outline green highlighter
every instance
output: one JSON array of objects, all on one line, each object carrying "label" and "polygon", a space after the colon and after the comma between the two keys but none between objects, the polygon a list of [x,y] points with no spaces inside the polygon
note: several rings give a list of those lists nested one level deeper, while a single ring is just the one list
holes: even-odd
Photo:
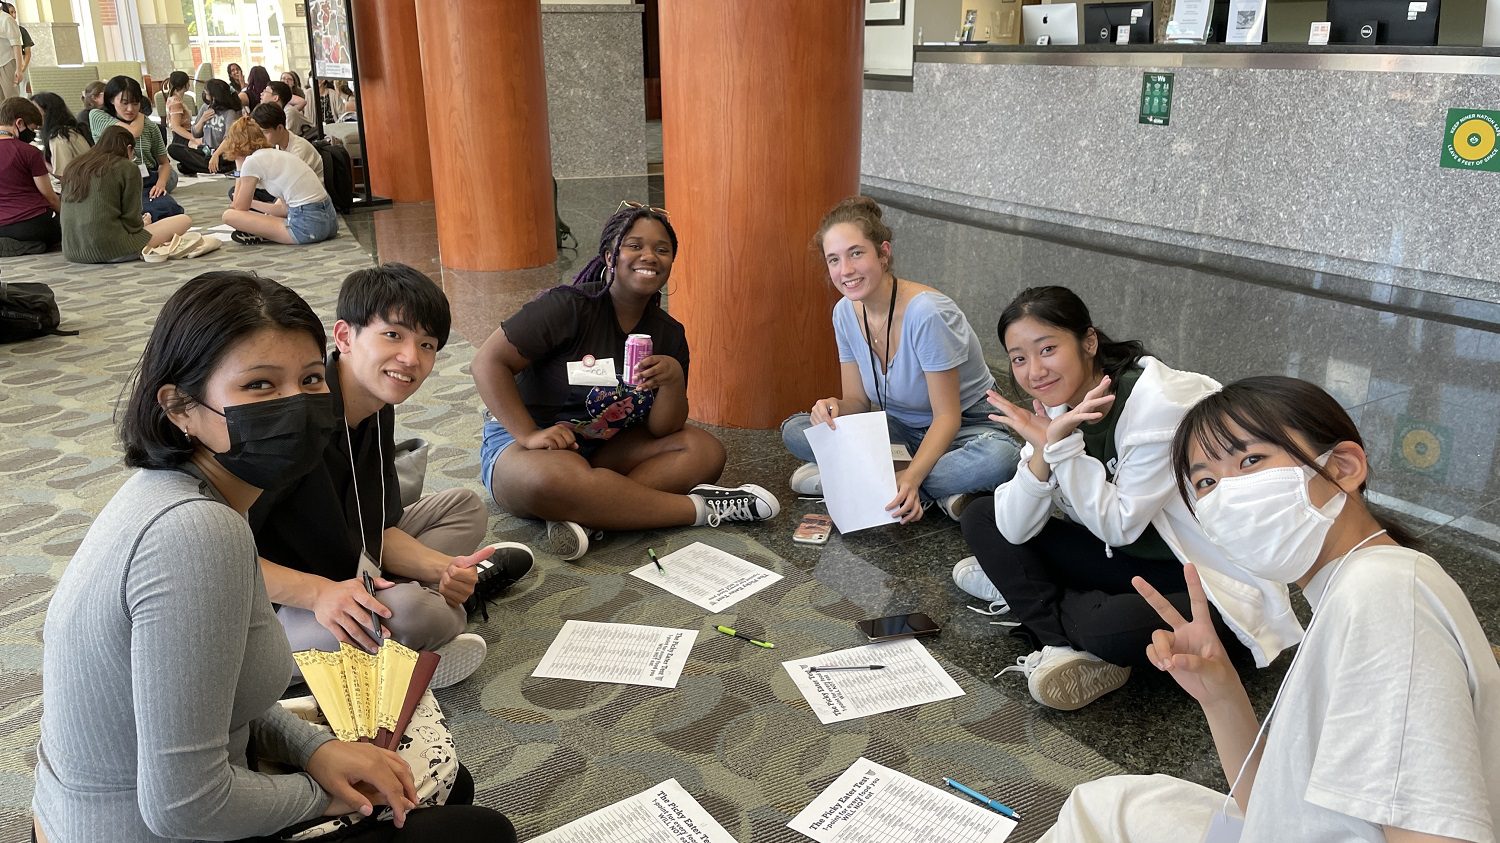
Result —
[{"label": "green highlighter", "polygon": [[722,625],[716,626],[716,628],[720,633],[739,638],[759,647],[770,649],[774,649],[775,645],[769,642],[757,640],[745,635],[738,633],[735,629]]}]

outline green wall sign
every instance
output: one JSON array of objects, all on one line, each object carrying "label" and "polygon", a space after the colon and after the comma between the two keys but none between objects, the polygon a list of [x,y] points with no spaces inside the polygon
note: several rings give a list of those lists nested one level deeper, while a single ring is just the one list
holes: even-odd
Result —
[{"label": "green wall sign", "polygon": [[1143,78],[1139,114],[1139,124],[1145,124],[1165,126],[1170,124],[1174,78],[1174,73],[1144,73]]},{"label": "green wall sign", "polygon": [[1465,109],[1448,109],[1441,158],[1441,167],[1458,169],[1500,172],[1500,146],[1497,142],[1497,135],[1500,131],[1500,111]]}]

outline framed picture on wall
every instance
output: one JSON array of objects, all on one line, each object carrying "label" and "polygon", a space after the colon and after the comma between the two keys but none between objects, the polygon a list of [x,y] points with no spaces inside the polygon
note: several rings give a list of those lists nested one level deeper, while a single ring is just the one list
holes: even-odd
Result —
[{"label": "framed picture on wall", "polygon": [[907,0],[865,0],[865,22],[867,26],[886,25],[900,26],[905,24],[905,9]]}]

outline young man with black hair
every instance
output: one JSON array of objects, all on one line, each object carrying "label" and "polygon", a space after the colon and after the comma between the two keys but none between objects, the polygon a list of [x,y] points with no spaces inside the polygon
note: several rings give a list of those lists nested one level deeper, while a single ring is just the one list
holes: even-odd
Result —
[{"label": "young man with black hair", "polygon": [[292,91],[289,85],[280,81],[270,81],[261,94],[261,104],[273,103],[282,107],[285,117],[285,126],[290,133],[311,140],[315,135],[311,122],[292,104]]},{"label": "young man with black hair", "polygon": [[[292,153],[309,166],[321,180],[324,176],[324,166],[320,153],[309,141],[289,131],[288,119],[294,111],[287,110],[275,102],[262,102],[251,111],[251,118],[262,130],[266,138],[274,148]],[[270,84],[285,86],[277,81]]]},{"label": "young man with black hair", "polygon": [[263,494],[249,512],[265,583],[294,652],[307,649],[335,650],[342,641],[373,651],[384,633],[412,649],[435,650],[443,656],[432,684],[440,688],[465,679],[481,664],[487,648],[481,636],[465,632],[465,604],[475,592],[492,597],[531,570],[532,554],[524,545],[503,542],[479,549],[488,529],[488,507],[469,489],[444,489],[403,508],[395,465],[394,406],[413,396],[434,368],[437,353],[446,342],[452,320],[447,299],[435,283],[408,265],[390,263],[351,273],[341,287],[326,378],[339,420],[320,466],[291,486]]}]

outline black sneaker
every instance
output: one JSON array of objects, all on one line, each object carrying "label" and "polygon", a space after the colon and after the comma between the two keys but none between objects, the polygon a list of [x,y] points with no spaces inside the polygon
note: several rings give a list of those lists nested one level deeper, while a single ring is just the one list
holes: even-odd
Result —
[{"label": "black sneaker", "polygon": [[707,512],[707,522],[709,526],[717,526],[724,521],[762,521],[771,519],[779,513],[779,501],[764,488],[751,484],[731,488],[705,484],[693,487],[689,494],[703,498]]},{"label": "black sneaker", "polygon": [[478,577],[474,593],[464,605],[471,620],[477,612],[484,620],[488,622],[487,603],[500,597],[530,571],[533,565],[533,554],[525,545],[514,542],[501,542],[490,545],[491,555],[476,566]]},{"label": "black sneaker", "polygon": [[231,239],[235,242],[247,245],[256,245],[268,242],[263,238],[248,232],[240,231],[234,231],[231,235]]}]

